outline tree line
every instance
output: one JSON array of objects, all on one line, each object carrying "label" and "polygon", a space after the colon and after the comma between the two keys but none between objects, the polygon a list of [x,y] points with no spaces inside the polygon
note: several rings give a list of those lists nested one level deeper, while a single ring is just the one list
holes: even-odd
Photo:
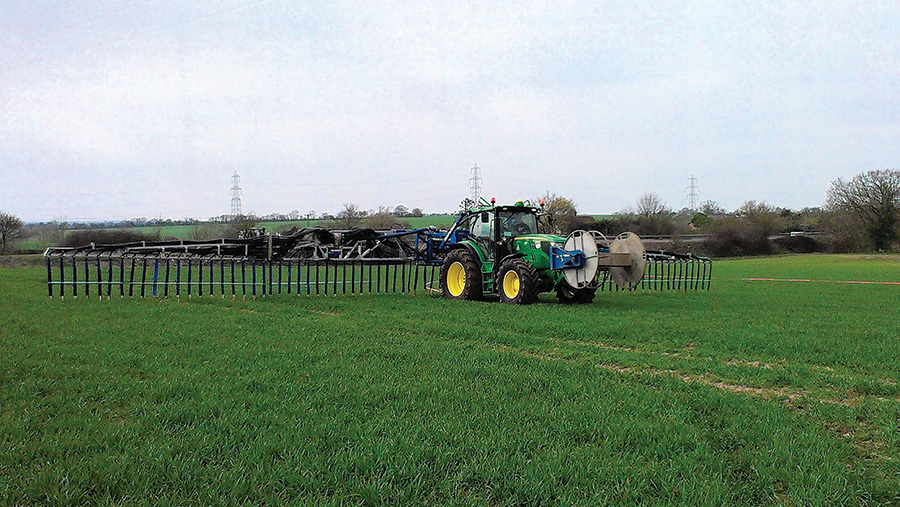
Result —
[{"label": "tree line", "polygon": [[[792,210],[752,200],[746,201],[733,211],[727,211],[715,201],[705,201],[695,210],[683,209],[676,211],[667,206],[656,194],[649,193],[641,196],[634,207],[623,210],[609,218],[596,220],[591,217],[576,216],[562,220],[566,225],[561,232],[576,229],[592,229],[611,237],[626,231],[635,232],[645,238],[657,236],[672,238],[679,248],[717,257],[770,254],[784,251],[842,253],[900,250],[900,170],[874,170],[861,173],[846,181],[841,179],[833,181],[827,193],[825,206]],[[688,243],[685,238],[695,238]]]},{"label": "tree line", "polygon": [[[886,169],[861,173],[848,180],[838,179],[831,183],[824,206],[792,210],[750,200],[730,212],[714,201],[705,201],[695,210],[673,210],[654,193],[646,193],[636,201],[635,206],[601,219],[580,215],[571,199],[548,192],[534,201],[542,201],[548,216],[543,227],[563,234],[579,229],[595,230],[609,237],[629,230],[651,240],[655,237],[673,238],[680,248],[715,256],[759,255],[783,251],[808,252],[847,252],[890,251],[900,249],[900,170]],[[259,217],[249,215],[220,217],[224,223],[200,222],[193,220],[134,219],[117,223],[118,227],[141,227],[183,224],[195,226],[193,239],[252,234],[260,221],[316,219],[319,226],[346,229],[361,227],[376,229],[409,228],[406,218],[424,215],[419,208],[409,209],[402,205],[362,211],[355,203],[345,202],[337,215],[293,212]],[[69,224],[58,221],[42,224],[26,224],[14,214],[0,211],[0,252],[8,253],[13,242],[24,236],[40,235],[45,243],[54,245],[81,244],[88,242],[117,243],[147,239],[160,239],[158,230],[156,236],[125,230],[66,231]]]}]

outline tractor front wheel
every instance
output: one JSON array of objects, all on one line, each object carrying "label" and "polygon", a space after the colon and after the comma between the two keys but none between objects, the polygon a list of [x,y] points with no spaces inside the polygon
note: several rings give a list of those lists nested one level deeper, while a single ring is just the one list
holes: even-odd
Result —
[{"label": "tractor front wheel", "polygon": [[596,287],[591,287],[580,289],[575,289],[570,286],[563,280],[556,286],[556,295],[559,302],[563,304],[588,304],[592,302],[596,293]]},{"label": "tractor front wheel", "polygon": [[499,297],[502,302],[513,304],[531,304],[538,300],[539,288],[539,278],[536,269],[528,262],[520,258],[514,258],[506,261],[502,264],[498,273],[497,284]]},{"label": "tractor front wheel", "polygon": [[463,250],[453,250],[445,257],[440,274],[440,282],[442,295],[445,299],[472,300],[482,299],[482,278],[479,264],[470,252]]}]

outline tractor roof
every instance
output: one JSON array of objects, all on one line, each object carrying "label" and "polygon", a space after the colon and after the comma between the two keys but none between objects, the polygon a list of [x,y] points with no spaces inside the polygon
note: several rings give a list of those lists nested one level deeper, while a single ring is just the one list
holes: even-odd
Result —
[{"label": "tractor roof", "polygon": [[510,205],[484,205],[473,208],[465,212],[465,214],[472,213],[477,213],[495,210],[499,211],[520,212],[526,212],[537,213],[543,210],[541,208],[530,204],[530,202],[520,200],[515,203]]}]

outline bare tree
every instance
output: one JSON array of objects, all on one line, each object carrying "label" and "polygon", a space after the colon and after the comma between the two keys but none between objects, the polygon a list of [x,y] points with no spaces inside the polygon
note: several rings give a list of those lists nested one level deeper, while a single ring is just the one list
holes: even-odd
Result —
[{"label": "bare tree", "polygon": [[570,233],[574,228],[576,223],[577,211],[574,202],[570,199],[547,191],[539,200],[545,203],[544,210],[549,214],[550,222],[543,225],[550,225],[555,232],[564,233]]},{"label": "bare tree", "polygon": [[408,228],[409,224],[408,222],[398,217],[385,209],[380,209],[378,212],[370,213],[359,222],[361,226],[378,230],[397,229]]},{"label": "bare tree", "polygon": [[655,193],[645,193],[638,198],[636,212],[638,216],[647,218],[671,213],[671,209],[667,207],[664,201]]},{"label": "bare tree", "polygon": [[742,203],[740,207],[735,210],[734,214],[743,217],[750,217],[773,214],[777,215],[780,214],[780,209],[776,207],[767,204],[763,201],[758,202],[754,200],[749,200]]},{"label": "bare tree", "polygon": [[409,211],[408,208],[401,204],[396,206],[393,211],[393,214],[398,217],[405,217],[409,215]]},{"label": "bare tree", "polygon": [[238,215],[233,217],[230,223],[230,232],[238,237],[252,237],[258,223],[258,219],[255,215],[252,214],[248,215]]},{"label": "bare tree", "polygon": [[348,229],[350,229],[358,226],[361,220],[367,215],[367,211],[360,210],[356,204],[346,202],[343,203],[344,209],[338,213],[336,217],[341,225]]},{"label": "bare tree", "polygon": [[865,232],[876,250],[887,250],[900,236],[900,193],[900,170],[872,170],[857,175],[847,182],[840,179],[833,181],[827,195],[827,206],[829,211],[847,213],[856,217],[863,225]]},{"label": "bare tree", "polygon": [[191,240],[208,240],[210,239],[226,237],[230,231],[227,225],[210,222],[203,222],[194,226],[191,231],[190,236]]},{"label": "bare tree", "polygon": [[762,201],[758,202],[753,200],[750,200],[745,202],[733,213],[738,217],[753,225],[762,237],[768,241],[769,236],[783,231],[787,224],[786,219],[782,217],[782,209],[774,206],[769,205]]},{"label": "bare tree", "polygon": [[698,211],[702,213],[707,216],[725,215],[726,211],[717,201],[707,200],[700,203]]},{"label": "bare tree", "polygon": [[635,232],[642,235],[653,235],[668,236],[674,234],[677,228],[674,219],[674,212],[656,193],[645,193],[640,196],[636,203],[636,208],[621,214],[621,218],[632,221]]},{"label": "bare tree", "polygon": [[8,242],[12,239],[18,236],[19,232],[23,225],[22,221],[18,216],[4,212],[0,212],[0,253],[5,253],[7,248]]},{"label": "bare tree", "polygon": [[52,245],[62,245],[65,241],[67,231],[69,228],[69,224],[64,218],[58,218],[48,223],[44,232],[46,235],[46,240]]}]

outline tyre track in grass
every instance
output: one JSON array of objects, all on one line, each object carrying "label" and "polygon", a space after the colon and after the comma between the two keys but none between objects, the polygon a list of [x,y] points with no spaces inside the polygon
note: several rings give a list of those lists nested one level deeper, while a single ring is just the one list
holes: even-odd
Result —
[{"label": "tyre track in grass", "polygon": [[[675,369],[646,366],[630,366],[589,355],[565,356],[566,352],[557,347],[550,351],[535,351],[504,344],[479,343],[481,346],[541,361],[557,361],[572,364],[593,364],[596,368],[622,375],[641,377],[673,378],[687,384],[699,384],[738,395],[749,396],[768,401],[780,401],[792,412],[802,417],[808,416],[811,403],[851,410],[858,409],[865,401],[874,400],[880,403],[900,404],[900,397],[885,397],[860,394],[845,390],[839,393],[834,391],[812,391],[801,388],[761,387],[728,381],[710,372],[686,372]],[[859,420],[852,424],[826,419],[821,421],[821,426],[828,432],[849,442],[863,460],[879,470],[879,463],[892,463],[896,460],[888,453],[889,446],[882,428],[876,427],[867,421]],[[641,351],[634,347],[613,345],[600,342],[550,339],[563,344],[597,348],[618,353],[652,355],[672,357],[675,353]],[[777,366],[755,361],[729,360],[721,363],[730,366],[758,365],[763,369]]]},{"label": "tyre track in grass", "polygon": [[[777,388],[757,386],[729,381],[718,374],[706,371],[688,373],[674,368],[659,368],[643,366],[629,366],[614,362],[608,362],[621,372],[631,372],[653,374],[675,374],[691,381],[705,383],[721,389],[763,396],[775,396],[791,399],[806,397],[822,402],[856,408],[865,400],[875,400],[885,402],[900,402],[900,396],[881,396],[856,392],[851,389],[839,389]],[[725,360],[695,355],[693,343],[685,347],[687,353],[675,352],[659,352],[631,346],[614,345],[603,342],[576,340],[566,340],[550,337],[544,337],[549,341],[586,348],[594,348],[606,351],[626,353],[633,356],[653,358],[654,357],[681,362],[685,365],[693,366],[703,362],[731,367],[740,368],[745,371],[762,370],[771,371],[789,367],[786,358],[774,363],[751,359],[730,358]],[[817,372],[817,376],[827,375],[829,380],[851,381],[855,379],[866,379],[892,388],[898,384],[891,379],[848,371],[839,371],[832,367],[804,364],[803,366]]]},{"label": "tyre track in grass", "polygon": [[[643,366],[628,366],[601,360],[595,363],[595,367],[622,374],[644,375],[660,377],[664,376],[678,379],[686,383],[699,383],[734,393],[752,395],[769,399],[778,398],[790,400],[805,398],[811,398],[824,403],[831,403],[850,407],[852,404],[844,400],[825,398],[814,398],[804,390],[780,388],[764,388],[726,382],[712,373],[693,374],[683,372],[673,369],[665,369]],[[554,352],[546,353],[531,351],[507,345],[498,345],[499,350],[516,353],[526,357],[546,361],[561,361],[575,364],[584,362],[582,360],[564,357]],[[634,351],[631,347],[601,347],[610,350],[621,350]]]}]

